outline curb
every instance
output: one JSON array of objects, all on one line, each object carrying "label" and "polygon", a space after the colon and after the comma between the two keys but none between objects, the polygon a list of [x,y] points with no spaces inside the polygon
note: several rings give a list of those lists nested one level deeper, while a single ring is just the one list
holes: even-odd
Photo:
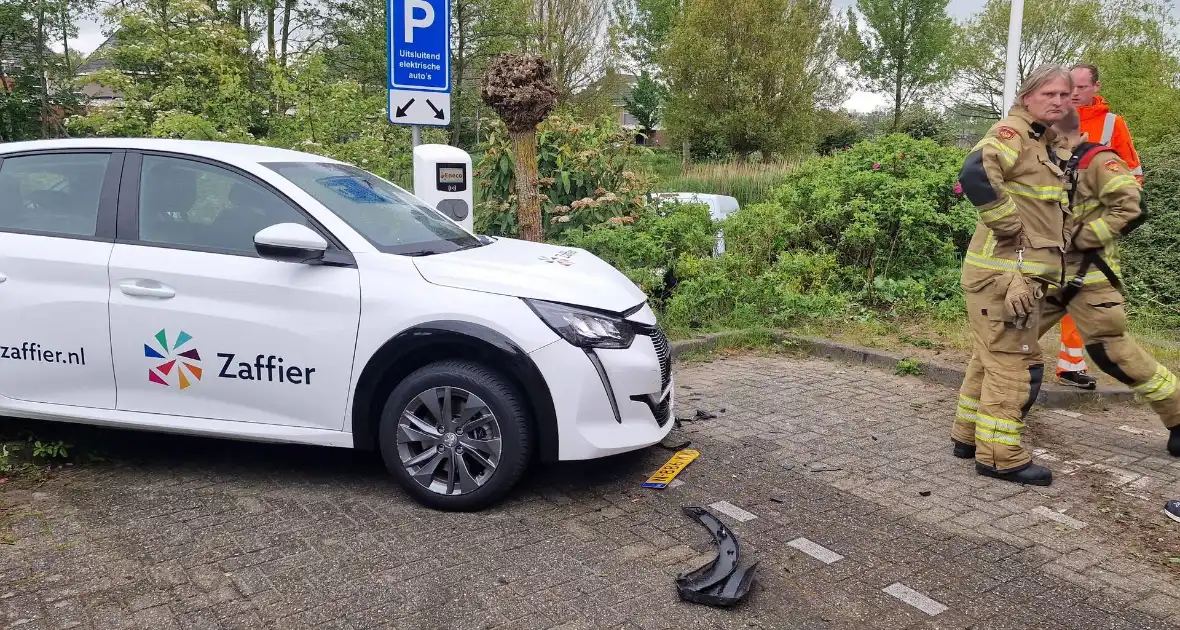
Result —
[{"label": "curb", "polygon": [[[768,333],[778,343],[790,343],[812,356],[854,364],[859,364],[892,371],[900,360],[909,358],[916,361],[921,371],[919,378],[958,390],[965,375],[965,368],[938,362],[917,359],[896,353],[853,345],[820,338],[800,336],[776,330]],[[1122,403],[1135,401],[1135,394],[1127,388],[1103,387],[1089,391],[1062,387],[1051,383],[1045,383],[1039,393],[1037,403],[1048,408],[1068,408],[1107,403]],[[670,353],[673,359],[679,359],[685,352],[714,349],[727,338],[742,335],[744,330],[725,333],[713,333],[690,339],[671,342]]]}]

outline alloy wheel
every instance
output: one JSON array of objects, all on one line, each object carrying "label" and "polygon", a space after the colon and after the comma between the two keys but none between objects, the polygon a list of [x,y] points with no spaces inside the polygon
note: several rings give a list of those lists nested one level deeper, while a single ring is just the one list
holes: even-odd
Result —
[{"label": "alloy wheel", "polygon": [[491,478],[500,462],[502,441],[498,420],[489,406],[475,393],[456,387],[435,387],[414,397],[402,411],[397,427],[397,447],[402,466],[417,483],[434,493],[446,495],[468,494],[480,488]]}]

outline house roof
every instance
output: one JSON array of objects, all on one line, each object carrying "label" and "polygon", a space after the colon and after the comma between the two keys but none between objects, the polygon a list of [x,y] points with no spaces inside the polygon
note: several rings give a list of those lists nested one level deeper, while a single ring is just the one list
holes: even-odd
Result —
[{"label": "house roof", "polygon": [[78,75],[87,75],[112,66],[113,62],[110,58],[110,54],[117,44],[116,40],[118,33],[117,31],[110,36],[88,56],[85,62],[78,70]]}]

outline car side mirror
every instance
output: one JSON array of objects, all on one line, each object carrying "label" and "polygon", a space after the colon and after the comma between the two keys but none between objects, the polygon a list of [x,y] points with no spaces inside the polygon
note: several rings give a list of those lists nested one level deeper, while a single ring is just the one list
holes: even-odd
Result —
[{"label": "car side mirror", "polygon": [[295,223],[280,223],[263,229],[254,236],[256,250],[261,257],[276,260],[289,262],[308,263],[317,261],[323,257],[328,248],[328,242],[320,235],[306,226]]}]

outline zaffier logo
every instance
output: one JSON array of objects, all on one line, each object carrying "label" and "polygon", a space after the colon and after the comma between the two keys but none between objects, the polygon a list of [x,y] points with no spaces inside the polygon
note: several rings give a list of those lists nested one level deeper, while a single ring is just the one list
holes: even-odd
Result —
[{"label": "zaffier logo", "polygon": [[193,339],[187,332],[180,331],[174,343],[169,347],[167,330],[161,330],[153,337],[158,346],[144,344],[145,357],[166,361],[153,368],[149,368],[149,381],[164,386],[171,386],[170,381],[174,372],[179,389],[184,390],[193,384],[192,378],[199,382],[202,377],[202,368],[195,364],[202,360],[197,349],[179,350]]}]

